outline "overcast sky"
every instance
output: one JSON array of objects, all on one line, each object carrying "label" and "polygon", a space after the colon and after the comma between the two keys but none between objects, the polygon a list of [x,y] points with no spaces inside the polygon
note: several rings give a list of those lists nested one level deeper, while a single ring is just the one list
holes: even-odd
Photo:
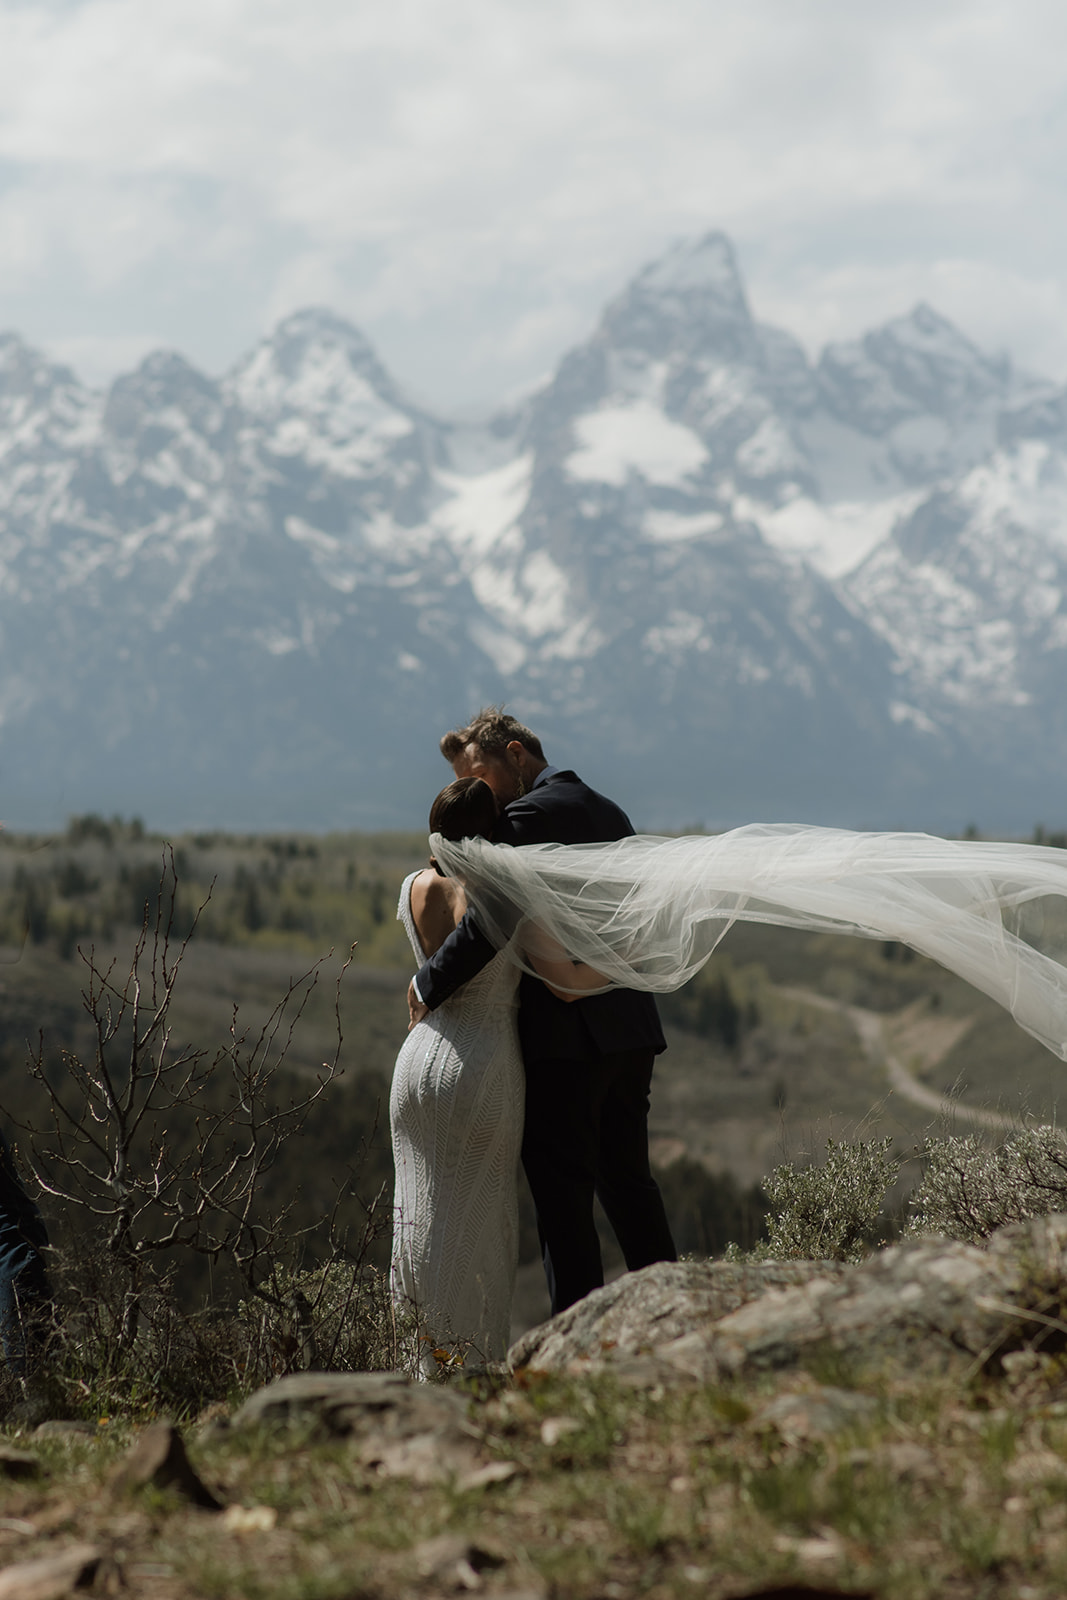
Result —
[{"label": "overcast sky", "polygon": [[169,0],[0,0],[0,327],[12,328],[100,382],[164,344],[218,374],[287,310],[324,303],[355,320],[410,390],[441,408],[486,406],[538,379],[594,322],[602,304],[635,269],[678,238],[721,226],[734,238],[756,314],[791,328],[814,351],[927,299],[985,346],[1008,350],[1032,369],[1067,378],[1067,6],[1050,0],[574,0]]}]

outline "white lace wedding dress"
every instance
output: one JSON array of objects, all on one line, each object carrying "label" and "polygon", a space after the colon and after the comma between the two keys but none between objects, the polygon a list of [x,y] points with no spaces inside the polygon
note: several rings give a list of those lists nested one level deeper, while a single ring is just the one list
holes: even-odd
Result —
[{"label": "white lace wedding dress", "polygon": [[[395,1300],[415,1306],[424,1337],[420,1365],[432,1372],[434,1343],[469,1345],[469,1359],[501,1360],[507,1351],[518,1247],[517,1176],[523,1125],[524,1079],[516,1025],[518,968],[498,954],[485,969],[408,1034],[395,1065],[389,1102],[395,1175],[392,1287]],[[424,959],[411,911],[412,873],[402,885],[398,912],[420,966]]]}]

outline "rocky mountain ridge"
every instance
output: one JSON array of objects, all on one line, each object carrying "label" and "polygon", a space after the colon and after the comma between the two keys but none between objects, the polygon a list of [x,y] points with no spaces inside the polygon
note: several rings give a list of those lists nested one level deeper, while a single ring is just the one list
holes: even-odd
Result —
[{"label": "rocky mountain ridge", "polygon": [[505,700],[544,734],[550,752],[624,800],[642,827],[723,826],[751,818],[951,829],[970,821],[1013,832],[1060,820],[1067,728],[1059,690],[1067,646],[1067,395],[982,352],[928,306],[810,360],[796,339],[753,318],[729,241],[714,234],[677,246],[642,271],[607,307],[598,327],[523,404],[477,428],[430,416],[408,399],[360,332],[326,310],[292,314],[220,381],[161,351],[98,395],[11,335],[0,337],[0,759],[7,822],[44,828],[85,810],[137,812],[162,825],[416,827],[443,776],[435,736],[481,702]]}]

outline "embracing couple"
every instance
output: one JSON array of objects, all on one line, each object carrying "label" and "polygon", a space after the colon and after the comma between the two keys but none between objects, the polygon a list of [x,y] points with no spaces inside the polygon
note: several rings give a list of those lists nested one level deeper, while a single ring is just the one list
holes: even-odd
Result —
[{"label": "embracing couple", "polygon": [[[654,1058],[665,1046],[653,995],[621,988],[582,996],[581,989],[604,988],[602,975],[576,961],[531,958],[539,977],[504,958],[468,914],[463,888],[434,864],[403,884],[398,912],[421,964],[408,994],[412,1028],[396,1062],[390,1104],[396,1177],[393,1261],[394,1296],[415,1305],[434,1338],[467,1342],[486,1359],[501,1359],[507,1349],[517,1253],[517,1169],[520,1153],[536,1209],[553,1315],[604,1283],[592,1202],[598,1197],[631,1269],[676,1257],[670,1229],[648,1159],[647,1115]],[[515,719],[492,707],[440,741],[457,778],[434,801],[429,827],[448,841],[482,837],[502,845],[594,844],[634,834],[622,809],[584,784],[575,773],[548,765],[538,738]]]},{"label": "embracing couple", "polygon": [[393,1270],[394,1293],[417,1303],[432,1334],[469,1343],[490,1359],[505,1351],[516,1258],[516,1173],[520,1149],[537,1210],[553,1312],[562,1310],[603,1282],[592,1200],[599,1196],[631,1269],[674,1257],[673,1243],[646,1152],[648,1093],[654,1057],[664,1046],[652,994],[676,990],[702,967],[736,920],[897,941],[935,960],[1006,1007],[1021,1026],[1067,1062],[1067,850],[1009,842],[941,839],[927,834],[859,833],[804,824],[749,824],[718,835],[636,837],[624,813],[570,772],[549,767],[538,740],[518,722],[491,709],[441,742],[458,778],[436,798],[431,815],[434,850],[449,877],[431,869],[406,879],[399,908],[420,966],[409,995],[413,1025],[396,1066],[390,1103],[397,1177]]}]

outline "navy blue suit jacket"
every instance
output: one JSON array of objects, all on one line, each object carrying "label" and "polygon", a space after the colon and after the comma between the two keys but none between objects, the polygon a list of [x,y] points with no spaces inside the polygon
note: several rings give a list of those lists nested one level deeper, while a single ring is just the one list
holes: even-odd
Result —
[{"label": "navy blue suit jacket", "polygon": [[[657,1054],[666,1047],[653,996],[632,990],[617,990],[572,1002],[559,1001],[540,980],[524,973],[520,987],[519,1033],[525,1060],[576,1058],[648,1048]],[[583,783],[572,770],[546,769],[525,796],[511,802],[502,812],[493,835],[494,842],[518,845],[550,842],[572,844],[605,842],[634,834],[630,821],[618,806]],[[417,987],[425,1003],[433,1010],[486,965],[496,951],[468,914],[417,974]]]}]

